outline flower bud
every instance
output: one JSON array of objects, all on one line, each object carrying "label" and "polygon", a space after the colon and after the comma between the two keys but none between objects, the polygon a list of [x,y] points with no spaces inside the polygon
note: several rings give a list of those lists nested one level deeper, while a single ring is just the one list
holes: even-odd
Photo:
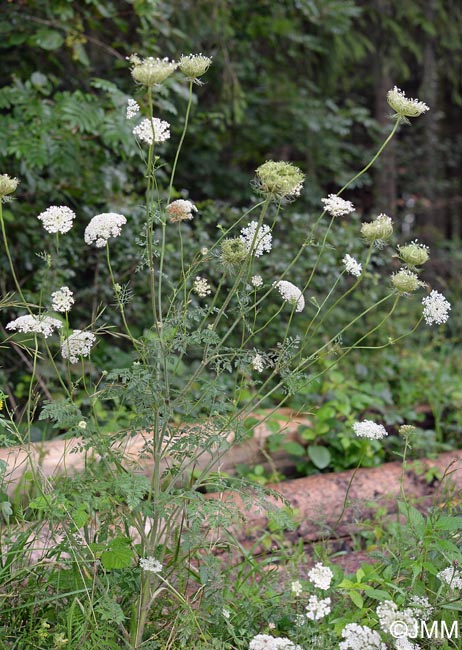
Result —
[{"label": "flower bud", "polygon": [[380,214],[373,222],[363,222],[361,229],[361,233],[366,241],[370,243],[385,243],[393,236],[393,223],[390,217],[384,214]]},{"label": "flower bud", "polygon": [[181,56],[179,63],[179,68],[188,79],[193,80],[205,74],[212,63],[212,58],[199,54],[190,54],[186,56]]},{"label": "flower bud", "polygon": [[233,267],[240,266],[247,256],[248,252],[246,245],[240,238],[236,238],[232,239],[227,239],[222,242],[221,247],[221,260],[224,266]]},{"label": "flower bud", "polygon": [[268,161],[256,169],[257,180],[256,186],[263,193],[272,195],[279,200],[283,198],[290,199],[298,197],[300,194],[304,179],[304,175],[299,168],[287,162],[282,161],[278,162]]},{"label": "flower bud", "polygon": [[20,181],[16,178],[12,178],[6,174],[0,174],[0,198],[10,194],[14,193]]},{"label": "flower bud", "polygon": [[132,76],[135,81],[147,87],[152,87],[153,85],[161,83],[174,72],[178,65],[175,61],[169,61],[167,57],[163,59],[150,57],[143,60],[135,55],[130,59],[134,66],[131,71]]},{"label": "flower bud", "polygon": [[404,295],[409,294],[416,290],[421,286],[424,286],[424,283],[420,282],[416,274],[408,269],[402,268],[397,273],[393,274],[391,280],[393,285],[399,293]]},{"label": "flower bud", "polygon": [[422,265],[427,262],[429,258],[428,247],[423,244],[419,244],[416,240],[404,246],[398,246],[399,254],[399,258],[404,262],[411,267],[414,267]]}]

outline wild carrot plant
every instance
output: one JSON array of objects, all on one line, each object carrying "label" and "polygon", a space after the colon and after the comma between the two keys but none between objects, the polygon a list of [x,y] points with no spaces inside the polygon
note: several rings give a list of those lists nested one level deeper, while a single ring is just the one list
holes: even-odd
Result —
[{"label": "wild carrot plant", "polygon": [[[369,163],[336,193],[320,200],[320,216],[306,219],[306,236],[293,251],[293,259],[277,277],[266,275],[265,256],[274,255],[273,233],[284,229],[284,215],[303,191],[304,173],[287,161],[258,161],[252,185],[256,197],[230,226],[221,227],[210,247],[193,251],[187,241],[193,229],[200,228],[200,210],[187,191],[178,192],[175,180],[191,117],[194,89],[211,65],[211,58],[201,55],[182,56],[178,62],[133,56],[130,62],[136,97],[128,99],[127,112],[145,167],[144,223],[136,234],[139,256],[135,277],[113,262],[112,249],[134,225],[129,208],[109,204],[106,212],[94,216],[86,226],[82,245],[97,248],[106,265],[106,281],[112,287],[113,303],[99,306],[85,324],[72,318],[80,297],[71,282],[61,283],[62,237],[80,221],[68,206],[52,206],[37,216],[43,225],[47,251],[41,254],[44,264],[38,296],[29,295],[16,274],[0,204],[0,223],[16,301],[6,301],[8,338],[31,360],[29,390],[23,413],[14,413],[5,396],[2,423],[13,441],[27,446],[36,419],[51,421],[59,431],[79,438],[77,446],[99,457],[98,472],[91,464],[81,477],[63,478],[53,487],[33,464],[35,496],[26,506],[54,530],[55,547],[47,584],[50,592],[42,618],[34,622],[24,617],[18,600],[1,604],[17,627],[16,635],[35,635],[36,647],[55,647],[98,647],[157,648],[192,647],[289,648],[300,647],[287,639],[238,632],[225,609],[222,622],[233,641],[227,646],[211,645],[206,616],[201,615],[201,599],[217,576],[212,549],[234,540],[227,529],[236,513],[226,500],[205,498],[204,491],[238,490],[249,502],[264,498],[263,491],[220,473],[220,461],[230,448],[252,434],[247,419],[259,407],[279,408],[293,395],[338,364],[351,350],[378,347],[369,340],[394,316],[400,305],[426,287],[418,275],[429,254],[426,247],[414,241],[397,249],[402,268],[383,277],[386,293],[322,339],[324,325],[355,292],[367,291],[369,273],[376,251],[392,242],[393,220],[383,214],[363,223],[358,236],[364,240],[364,254],[356,260],[347,249],[320,303],[309,293],[338,220],[354,212],[354,191],[343,197],[354,181],[368,170],[403,123],[429,109],[421,101],[408,100],[398,88],[389,92],[388,101],[395,113],[393,128]],[[163,82],[173,75],[182,74],[189,88],[182,130],[175,153],[169,150],[170,124],[156,113],[156,97]],[[319,591],[310,595],[297,634],[302,644],[305,620],[319,621],[331,612],[331,599],[325,593],[334,574],[320,565],[309,579]],[[377,345],[386,348],[414,331],[423,319],[430,325],[445,323],[451,305],[434,289],[423,299],[423,316],[406,333]],[[103,337],[112,337],[127,353],[128,362],[121,368],[98,368],[96,351]],[[147,287],[145,308],[151,325],[141,330],[130,306],[131,297],[141,278]],[[141,433],[145,441],[138,463],[123,457],[123,441],[135,433]],[[123,416],[119,431],[105,431],[101,406],[119,408]],[[375,634],[351,625],[343,631],[342,648],[367,647],[350,644],[352,634],[375,643]],[[303,256],[310,256],[311,270],[301,287],[291,282],[291,274]],[[354,428],[358,437],[378,439],[387,433],[378,425],[365,421]],[[1,202],[9,201],[19,182],[5,174],[0,177]],[[265,347],[265,332],[278,324],[278,344]],[[18,542],[9,541],[11,568],[18,564]],[[26,568],[19,568],[10,581],[32,576]],[[377,616],[388,621],[395,610],[391,606]],[[149,461],[149,477],[141,472],[138,464]],[[4,502],[3,512],[10,521],[14,511]],[[298,598],[303,587],[292,584],[292,593]],[[172,250],[176,251],[179,265],[170,265]],[[54,607],[54,595],[62,593],[62,602]],[[11,648],[16,634],[7,626]],[[294,323],[303,335],[293,336]],[[42,379],[55,374],[49,386]]]}]

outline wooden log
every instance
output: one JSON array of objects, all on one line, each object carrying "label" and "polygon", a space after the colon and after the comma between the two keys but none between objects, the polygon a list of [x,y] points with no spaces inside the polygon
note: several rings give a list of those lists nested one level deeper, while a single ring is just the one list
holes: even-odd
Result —
[{"label": "wooden log", "polygon": [[[286,501],[295,513],[296,528],[285,532],[284,536],[286,540],[294,542],[302,538],[306,544],[337,537],[349,537],[353,531],[360,529],[361,522],[374,517],[377,506],[383,507],[386,513],[392,514],[397,512],[397,502],[402,490],[410,500],[419,499],[424,509],[431,503],[442,504],[448,491],[459,501],[462,494],[462,450],[442,453],[436,458],[410,462],[402,478],[402,464],[398,462],[387,463],[378,467],[323,474],[285,481],[272,486],[282,498],[269,497],[270,507],[281,508]],[[219,495],[212,494],[208,497],[233,502],[246,517],[246,524],[233,531],[244,547],[253,547],[263,531],[268,528],[268,513],[255,507],[247,512],[242,499],[232,492],[225,492]],[[424,475],[430,471],[432,475],[436,471],[441,478],[428,481]],[[257,547],[253,552],[259,552]]]},{"label": "wooden log", "polygon": [[[59,474],[73,474],[83,471],[88,460],[100,458],[94,451],[84,449],[85,439],[75,437],[67,439],[57,439],[50,441],[6,448],[0,448],[0,459],[6,462],[8,466],[5,476],[5,484],[9,494],[13,493],[19,484],[29,475],[36,476],[40,479],[48,479]],[[285,451],[281,449],[272,454],[270,461],[265,449],[267,438],[276,431],[283,434],[286,441],[294,441],[305,444],[298,434],[299,427],[309,427],[310,421],[306,416],[297,414],[289,408],[281,408],[275,411],[263,409],[251,416],[262,423],[255,425],[253,437],[230,448],[220,460],[212,463],[212,469],[233,475],[238,464],[263,465],[266,470],[272,468],[284,473],[293,466]],[[113,445],[116,450],[123,451],[127,465],[135,472],[150,476],[153,468],[153,459],[151,454],[142,452],[149,443],[149,433],[141,432],[134,435],[127,435],[121,440],[114,441]],[[212,460],[210,454],[203,454],[194,466],[197,471],[207,466]],[[161,468],[165,468],[169,462],[167,457]]]}]

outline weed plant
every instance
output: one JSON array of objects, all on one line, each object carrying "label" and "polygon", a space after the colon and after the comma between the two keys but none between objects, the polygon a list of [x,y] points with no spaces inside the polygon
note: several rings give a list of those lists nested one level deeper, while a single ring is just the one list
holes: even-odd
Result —
[{"label": "weed plant", "polygon": [[[77,215],[67,206],[51,206],[38,216],[44,227],[43,265],[36,296],[24,291],[8,246],[8,226],[0,209],[1,230],[15,292],[4,296],[1,309],[16,316],[6,323],[4,346],[15,345],[30,368],[23,408],[15,412],[6,387],[2,396],[4,441],[29,447],[37,421],[49,421],[56,430],[78,438],[75,448],[86,451],[88,461],[82,473],[50,481],[31,460],[28,471],[29,491],[11,501],[7,493],[10,468],[3,464],[5,491],[2,497],[1,627],[0,640],[5,648],[151,648],[333,648],[390,648],[394,621],[412,625],[435,610],[451,623],[456,608],[454,590],[462,587],[462,574],[454,563],[460,517],[433,515],[428,521],[403,500],[402,511],[420,548],[416,561],[406,560],[407,538],[392,561],[360,570],[351,581],[320,562],[304,579],[292,581],[290,595],[247,554],[236,570],[223,569],[216,551],[240,547],[232,527],[239,515],[227,495],[238,493],[247,509],[257,504],[272,510],[266,496],[272,492],[246,480],[221,475],[220,461],[230,448],[252,436],[254,410],[270,405],[269,414],[331,372],[353,349],[367,355],[369,350],[394,345],[416,330],[423,319],[430,326],[445,324],[451,305],[435,289],[420,301],[424,311],[397,337],[376,341],[382,328],[425,287],[418,274],[430,255],[426,247],[414,241],[397,249],[402,266],[392,274],[383,265],[382,290],[349,321],[335,320],[342,305],[369,287],[375,255],[393,240],[393,219],[383,214],[357,228],[364,244],[359,261],[346,249],[336,271],[318,297],[311,292],[338,221],[348,229],[346,218],[356,208],[342,196],[372,165],[401,126],[429,109],[395,88],[387,94],[395,122],[381,147],[366,166],[335,194],[321,200],[319,217],[306,223],[306,234],[279,275],[268,277],[264,260],[273,249],[273,232],[284,229],[284,216],[303,189],[304,173],[290,162],[268,160],[257,167],[253,187],[256,197],[228,228],[218,224],[216,240],[196,251],[185,245],[192,228],[200,229],[200,212],[189,195],[175,189],[175,176],[186,140],[194,89],[212,62],[204,55],[182,56],[178,62],[130,57],[137,98],[128,100],[127,112],[145,169],[146,188],[143,206],[108,206],[110,211],[94,216],[84,230],[84,244],[100,254],[113,301],[101,305],[96,295],[86,323],[74,323],[73,310],[80,297],[59,281],[67,264],[63,242]],[[184,125],[175,153],[168,155],[170,124],[155,115],[156,98],[164,80],[179,72],[189,85]],[[382,425],[368,420],[353,423],[349,437],[360,440],[364,456],[388,434]],[[119,268],[114,265],[112,251],[134,227],[138,267]],[[139,280],[148,286],[149,298],[143,306],[152,324],[141,331],[128,308]],[[121,343],[123,364],[109,370],[98,363],[98,344],[105,336]],[[144,436],[144,447],[137,461],[124,458],[123,441],[137,432]],[[300,288],[290,281],[300,259],[309,254],[311,269]],[[2,204],[10,201],[19,181],[4,174],[0,178]],[[293,525],[287,510],[272,506],[274,531]],[[107,431],[105,414],[112,409],[118,414],[117,430]],[[277,345],[265,346],[265,331],[278,331]],[[77,254],[83,274],[88,247]],[[310,450],[318,465],[323,462],[320,449]],[[395,648],[414,648],[406,636]],[[337,323],[334,334],[325,335],[327,323]],[[149,477],[140,471],[140,463],[149,463]],[[171,249],[180,264],[169,267]],[[209,491],[221,493],[221,498],[207,498]]]}]

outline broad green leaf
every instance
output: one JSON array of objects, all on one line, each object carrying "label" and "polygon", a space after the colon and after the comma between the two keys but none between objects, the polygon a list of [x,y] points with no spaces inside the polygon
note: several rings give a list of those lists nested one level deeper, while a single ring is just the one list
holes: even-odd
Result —
[{"label": "broad green leaf", "polygon": [[364,601],[362,597],[359,592],[355,591],[352,591],[348,593],[348,594],[353,603],[360,609],[362,609],[364,604]]},{"label": "broad green leaf", "polygon": [[310,445],[308,448],[308,453],[309,457],[315,466],[319,469],[324,469],[330,464],[331,460],[331,454],[327,448],[319,445]]}]

